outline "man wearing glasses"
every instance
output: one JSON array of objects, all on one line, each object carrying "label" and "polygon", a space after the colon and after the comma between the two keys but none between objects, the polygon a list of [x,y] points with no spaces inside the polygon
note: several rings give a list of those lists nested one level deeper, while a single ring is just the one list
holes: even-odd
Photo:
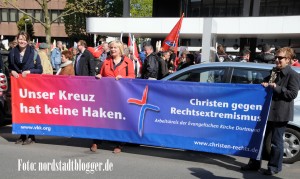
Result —
[{"label": "man wearing glasses", "polygon": [[79,52],[76,57],[74,67],[76,77],[77,76],[95,76],[95,68],[94,59],[92,55],[87,49],[87,45],[85,41],[83,40],[79,40],[78,44],[77,42],[77,47]]},{"label": "man wearing glasses", "polygon": [[[267,124],[266,135],[269,134],[271,135],[271,149],[270,156],[268,156],[268,169],[262,173],[268,175],[273,175],[279,173],[282,169],[283,153],[284,155],[283,136],[287,123],[293,120],[294,112],[294,100],[297,96],[299,88],[299,77],[297,73],[290,67],[291,61],[294,57],[294,50],[288,47],[284,47],[276,51],[275,62],[276,65],[273,69],[268,82],[263,82],[262,85],[267,88],[273,88],[273,95]],[[241,167],[241,170],[247,170],[258,171],[261,166],[261,160],[250,159],[249,163],[245,166]]]}]

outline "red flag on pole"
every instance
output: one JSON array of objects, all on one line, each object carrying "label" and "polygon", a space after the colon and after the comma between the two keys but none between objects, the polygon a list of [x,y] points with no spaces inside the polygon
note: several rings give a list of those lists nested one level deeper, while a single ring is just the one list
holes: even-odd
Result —
[{"label": "red flag on pole", "polygon": [[130,33],[129,32],[128,41],[128,47],[132,46],[133,45],[132,42],[132,38]]},{"label": "red flag on pole", "polygon": [[171,46],[175,47],[175,48],[177,52],[178,44],[179,35],[180,31],[182,22],[184,16],[184,12],[181,17],[177,23],[173,28],[169,34],[165,39],[163,42],[162,47],[164,51],[168,50]]},{"label": "red flag on pole", "polygon": [[178,41],[181,27],[184,15],[184,12],[181,17],[174,27],[173,28],[169,34],[165,39],[163,42],[162,47],[164,51],[170,50],[169,49],[171,46],[174,47],[174,52],[176,56],[175,65],[176,66],[177,66],[177,62],[178,60],[177,56],[178,46]]}]

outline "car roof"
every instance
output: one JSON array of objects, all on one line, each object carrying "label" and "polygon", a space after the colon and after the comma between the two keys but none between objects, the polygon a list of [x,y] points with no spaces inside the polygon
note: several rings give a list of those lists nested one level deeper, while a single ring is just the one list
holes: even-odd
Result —
[{"label": "car roof", "polygon": [[[168,80],[173,77],[178,75],[179,74],[184,73],[187,71],[195,70],[200,68],[219,67],[232,67],[249,68],[253,68],[257,69],[270,70],[274,67],[275,67],[275,64],[258,63],[246,62],[212,62],[208,63],[204,63],[193,65],[190,66],[174,73],[169,75],[161,80]],[[298,73],[300,73],[300,68],[298,67],[291,67]]]}]

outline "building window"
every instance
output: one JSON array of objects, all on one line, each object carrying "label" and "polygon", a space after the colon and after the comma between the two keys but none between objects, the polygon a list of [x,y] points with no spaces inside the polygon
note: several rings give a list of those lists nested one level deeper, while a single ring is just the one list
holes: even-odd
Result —
[{"label": "building window", "polygon": [[[51,13],[51,21],[56,19],[58,16],[58,11],[54,10],[52,10]],[[58,23],[58,20],[54,21],[57,23]]]},{"label": "building window", "polygon": [[28,10],[26,11],[29,16],[29,20],[30,18],[32,21],[31,15],[33,18],[34,14],[34,10]]},{"label": "building window", "polygon": [[41,16],[42,18],[41,14],[41,10],[35,10],[35,16],[33,16],[37,19],[36,21],[35,19],[35,22],[39,22],[37,21],[38,20],[39,20],[42,21],[42,20]]},{"label": "building window", "polygon": [[241,0],[227,0],[227,17],[236,17],[241,16],[242,12],[243,12],[242,7],[243,9],[242,5]]},{"label": "building window", "polygon": [[260,16],[276,16],[295,15],[299,15],[300,13],[300,9],[299,11],[300,5],[300,4],[299,0],[292,0],[288,1],[278,0],[261,0],[260,7]]},{"label": "building window", "polygon": [[7,22],[8,20],[8,9],[2,9],[1,14],[1,19],[3,22]]},{"label": "building window", "polygon": [[[65,18],[61,17],[58,19],[59,23],[64,23],[64,19]],[[59,11],[59,15],[61,15],[63,12],[64,11]]]},{"label": "building window", "polygon": [[215,0],[214,13],[214,17],[226,17],[227,15],[227,0]]},{"label": "building window", "polygon": [[204,17],[213,17],[214,15],[214,1],[203,1],[202,6],[203,4],[202,8],[202,12],[203,10],[202,15]]},{"label": "building window", "polygon": [[23,13],[19,11],[18,14],[18,20],[19,20],[25,15]]},{"label": "building window", "polygon": [[10,9],[9,13],[10,11],[9,15],[10,13],[10,22],[16,22],[17,20],[17,10],[15,9]]}]

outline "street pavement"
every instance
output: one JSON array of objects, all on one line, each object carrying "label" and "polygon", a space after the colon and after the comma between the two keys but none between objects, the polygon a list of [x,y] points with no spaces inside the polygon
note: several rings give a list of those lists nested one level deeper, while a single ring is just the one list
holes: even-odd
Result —
[{"label": "street pavement", "polygon": [[[0,179],[25,178],[44,178],[42,179],[55,178],[61,179],[70,178],[85,178],[128,178],[132,179],[151,178],[157,178],[161,179],[168,178],[172,178],[185,179],[190,178],[213,179],[238,179],[242,178],[249,179],[263,179],[267,178],[298,179],[300,175],[300,161],[293,164],[284,164],[282,172],[274,176],[265,176],[258,172],[246,172],[240,171],[240,167],[248,162],[248,158],[192,151],[186,151],[147,146],[139,146],[131,145],[125,146],[122,153],[113,155],[112,150],[116,143],[105,141],[95,154],[88,149],[93,140],[87,139],[58,137],[54,136],[36,136],[37,143],[29,145],[14,144],[14,141],[20,136],[11,134],[12,126],[2,126],[0,129]],[[262,168],[266,168],[267,163],[264,160]]]}]

